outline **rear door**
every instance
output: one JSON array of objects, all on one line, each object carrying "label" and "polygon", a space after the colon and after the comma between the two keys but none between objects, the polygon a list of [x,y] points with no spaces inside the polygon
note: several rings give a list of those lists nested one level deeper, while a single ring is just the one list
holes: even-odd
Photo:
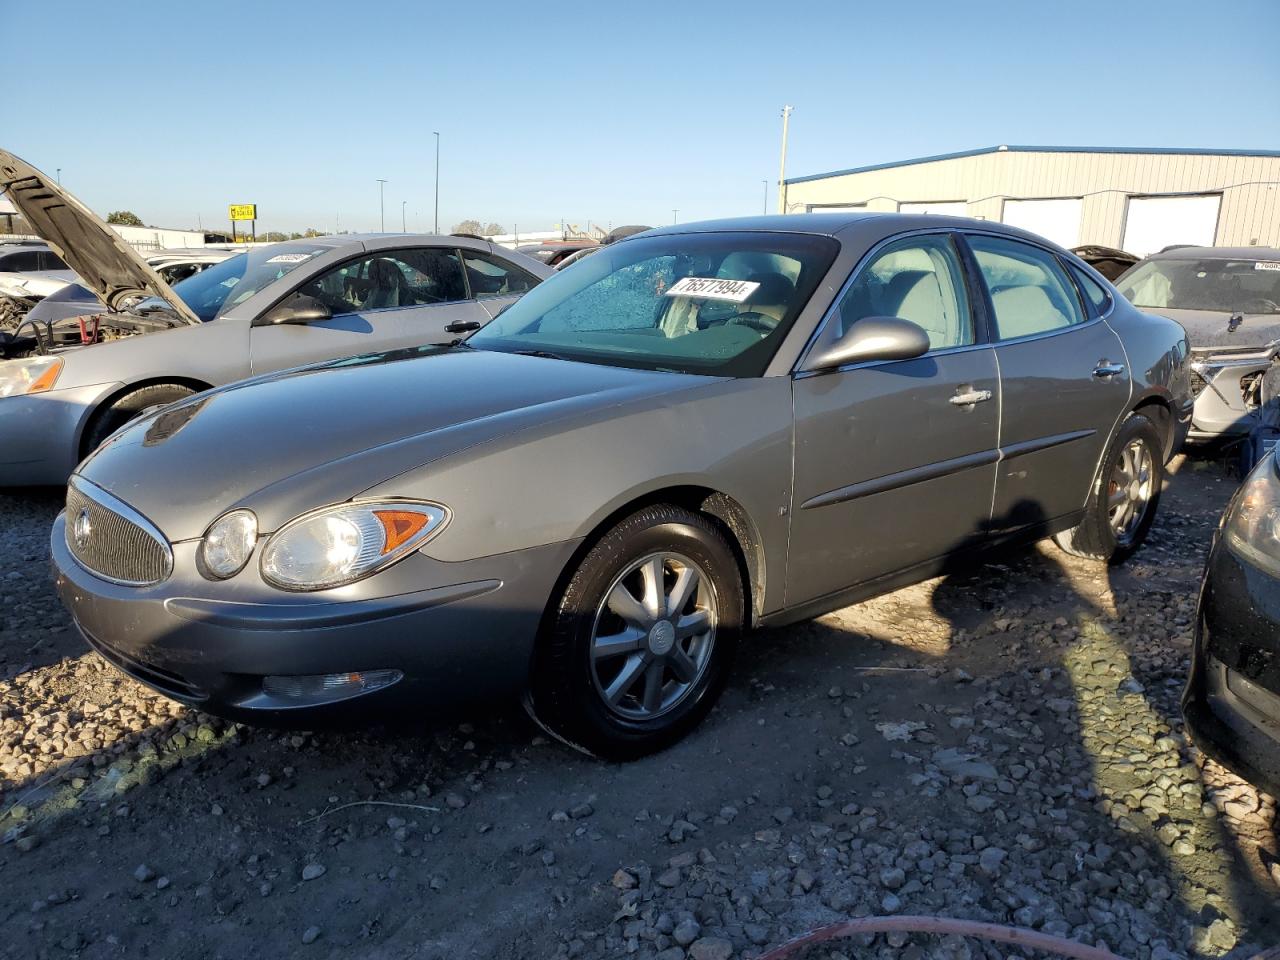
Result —
[{"label": "rear door", "polygon": [[252,327],[251,348],[254,374],[314,361],[413,346],[448,342],[460,335],[445,328],[462,321],[487,322],[489,316],[469,295],[457,249],[423,247],[367,253],[305,280],[294,292],[317,298],[334,313],[330,319],[306,324],[287,324]]},{"label": "rear door", "polygon": [[943,231],[895,239],[870,256],[826,320],[811,350],[820,350],[865,316],[899,316],[921,325],[930,335],[931,349],[927,355],[909,360],[855,364],[832,371],[796,374],[793,389],[795,426],[794,489],[786,599],[789,606],[835,593],[855,584],[934,560],[984,537],[990,514],[998,443],[999,385],[995,356],[980,323],[981,293],[975,298],[951,233]]},{"label": "rear door", "polygon": [[1002,386],[1001,454],[992,519],[992,532],[1001,533],[1051,521],[1081,509],[1087,499],[1098,462],[1131,392],[1124,350],[1118,337],[1084,300],[1054,251],[1006,237],[967,233],[967,242],[985,287]]},{"label": "rear door", "polygon": [[460,252],[471,294],[486,312],[486,318],[492,318],[540,282],[533,274],[497,255],[463,248]]}]

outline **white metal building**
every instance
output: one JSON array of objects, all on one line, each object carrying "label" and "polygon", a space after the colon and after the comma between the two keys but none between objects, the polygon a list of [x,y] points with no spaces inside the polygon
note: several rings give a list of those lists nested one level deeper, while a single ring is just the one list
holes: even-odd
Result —
[{"label": "white metal building", "polygon": [[1028,229],[1069,248],[1087,243],[1115,247],[1143,256],[1173,244],[1233,246],[1280,246],[1280,151],[1140,148],[1000,146],[787,179],[781,202],[786,213],[850,210],[917,212],[965,216],[1004,222]]}]

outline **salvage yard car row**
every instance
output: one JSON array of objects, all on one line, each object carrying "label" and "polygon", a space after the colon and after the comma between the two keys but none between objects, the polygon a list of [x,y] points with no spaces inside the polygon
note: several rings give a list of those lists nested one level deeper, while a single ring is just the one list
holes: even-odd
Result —
[{"label": "salvage yard car row", "polygon": [[[1196,424],[1201,438],[1229,429],[1202,416],[1193,385],[1198,354],[1172,313],[1180,292],[1211,273],[1254,294],[1224,306],[1227,338],[1271,311],[1267,268],[1243,275],[1244,254],[1174,251],[1183,279],[1152,258],[1115,286],[1077,257],[1019,229],[957,218],[841,213],[721,221],[650,231],[607,245],[562,272],[471,238],[355,237],[281,243],[222,262],[170,288],[106,234],[78,261],[73,242],[93,216],[12,155],[0,156],[10,195],[113,311],[102,323],[123,338],[150,324],[165,333],[81,347],[35,328],[32,357],[7,366],[0,430],[33,430],[8,451],[3,482],[61,481],[75,468],[51,541],[60,593],[87,642],[123,671],[175,699],[240,721],[288,724],[442,706],[483,696],[518,696],[548,733],[593,755],[626,760],[663,748],[688,733],[716,703],[744,630],[802,620],[949,570],[998,548],[1051,536],[1070,553],[1118,564],[1140,547],[1156,513],[1166,463]],[[1255,637],[1197,673],[1198,689],[1264,710],[1280,689],[1268,665],[1275,641]],[[1251,511],[1269,489],[1257,474],[1233,515],[1257,526]],[[1267,761],[1239,764],[1271,777]]]}]

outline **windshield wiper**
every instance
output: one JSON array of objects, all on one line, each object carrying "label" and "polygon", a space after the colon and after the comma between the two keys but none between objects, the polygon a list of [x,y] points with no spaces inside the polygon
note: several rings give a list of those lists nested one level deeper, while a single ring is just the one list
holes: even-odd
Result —
[{"label": "windshield wiper", "polygon": [[548,351],[539,349],[521,349],[509,352],[520,355],[529,356],[568,361],[568,357]]}]

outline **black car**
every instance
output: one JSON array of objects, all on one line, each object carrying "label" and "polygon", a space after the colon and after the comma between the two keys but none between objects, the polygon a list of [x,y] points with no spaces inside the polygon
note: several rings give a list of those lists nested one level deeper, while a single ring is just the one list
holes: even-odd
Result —
[{"label": "black car", "polygon": [[1280,797],[1280,469],[1273,451],[1256,466],[1232,500],[1212,544],[1200,596],[1190,678],[1183,699],[1184,716],[1193,739],[1202,750],[1260,788]]}]

